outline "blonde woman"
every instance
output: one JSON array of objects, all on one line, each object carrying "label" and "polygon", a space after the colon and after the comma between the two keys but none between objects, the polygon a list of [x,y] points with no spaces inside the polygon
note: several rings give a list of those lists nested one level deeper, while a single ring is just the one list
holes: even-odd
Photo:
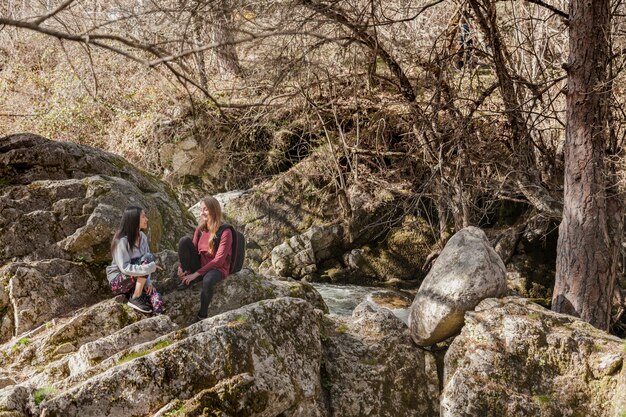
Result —
[{"label": "blonde woman", "polygon": [[[180,264],[178,268],[178,275],[181,280],[180,289],[184,289],[198,279],[202,278],[201,305],[196,319],[200,320],[207,318],[208,308],[213,296],[215,285],[224,279],[229,275],[232,253],[232,232],[229,228],[219,229],[223,224],[221,207],[218,201],[213,197],[207,197],[200,201],[200,221],[193,238],[183,237],[179,242],[178,251]],[[217,238],[218,232],[221,232],[221,237]]]}]

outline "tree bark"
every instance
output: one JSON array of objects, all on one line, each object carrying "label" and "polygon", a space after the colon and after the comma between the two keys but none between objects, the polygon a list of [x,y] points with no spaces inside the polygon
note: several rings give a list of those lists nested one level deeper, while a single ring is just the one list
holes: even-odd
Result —
[{"label": "tree bark", "polygon": [[231,26],[232,22],[231,11],[226,1],[214,2],[214,8],[211,9],[212,21],[211,20],[212,36],[212,40],[217,46],[215,50],[215,55],[218,72],[221,78],[228,79],[234,76],[240,76],[242,72],[234,42],[234,38]]},{"label": "tree bark", "polygon": [[608,81],[608,69],[610,53],[610,0],[570,0],[570,52],[568,68],[567,112],[565,154],[565,181],[563,218],[559,228],[556,276],[552,307],[555,311],[577,316],[597,327],[605,330],[609,328],[611,305],[617,271],[618,243],[621,235],[620,220],[615,225],[615,218],[621,218],[621,207],[616,206],[607,192],[607,178],[611,178],[604,159],[608,140],[610,85]]},{"label": "tree bark", "polygon": [[[208,78],[206,70],[205,53],[204,50],[194,53],[194,60],[195,60],[198,72],[200,85],[206,90],[208,90]],[[194,38],[193,40],[195,48],[200,48],[204,43],[204,21],[198,13],[195,13],[193,17],[193,34]]]}]

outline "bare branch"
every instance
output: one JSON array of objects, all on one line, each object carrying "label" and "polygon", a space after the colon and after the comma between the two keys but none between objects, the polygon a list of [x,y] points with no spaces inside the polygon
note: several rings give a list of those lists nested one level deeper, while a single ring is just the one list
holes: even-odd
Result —
[{"label": "bare branch", "polygon": [[47,14],[37,19],[32,22],[36,25],[39,25],[48,19],[54,16],[64,10],[72,4],[75,0],[67,0],[54,10]]},{"label": "bare branch", "polygon": [[569,21],[569,14],[562,11],[556,7],[546,3],[544,1],[540,0],[525,0],[531,3],[536,4],[549,10],[555,14],[563,18],[567,21]]}]

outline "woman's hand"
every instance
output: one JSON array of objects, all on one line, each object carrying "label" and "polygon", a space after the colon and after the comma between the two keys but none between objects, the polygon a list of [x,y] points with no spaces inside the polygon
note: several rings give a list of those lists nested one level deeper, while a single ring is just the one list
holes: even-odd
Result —
[{"label": "woman's hand", "polygon": [[186,271],[183,271],[181,266],[179,264],[177,271],[177,276],[181,279],[186,275],[185,272]]},{"label": "woman's hand", "polygon": [[189,274],[182,277],[181,280],[185,285],[188,285],[198,277],[199,277],[199,274],[197,273],[191,273],[193,274]]},{"label": "woman's hand", "polygon": [[150,284],[146,283],[145,287],[144,288],[144,292],[149,295],[151,295],[156,291],[154,287]]}]

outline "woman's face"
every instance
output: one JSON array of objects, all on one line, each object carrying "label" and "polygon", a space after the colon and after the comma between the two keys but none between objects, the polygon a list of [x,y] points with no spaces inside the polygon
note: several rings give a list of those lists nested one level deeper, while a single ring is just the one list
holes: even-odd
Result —
[{"label": "woman's face", "polygon": [[200,210],[201,210],[200,214],[202,219],[204,223],[208,222],[209,218],[209,211],[205,204],[202,201],[200,204]]},{"label": "woman's face", "polygon": [[144,211],[142,210],[140,214],[140,224],[139,226],[140,230],[144,230],[147,229],[148,225],[148,219]]}]

